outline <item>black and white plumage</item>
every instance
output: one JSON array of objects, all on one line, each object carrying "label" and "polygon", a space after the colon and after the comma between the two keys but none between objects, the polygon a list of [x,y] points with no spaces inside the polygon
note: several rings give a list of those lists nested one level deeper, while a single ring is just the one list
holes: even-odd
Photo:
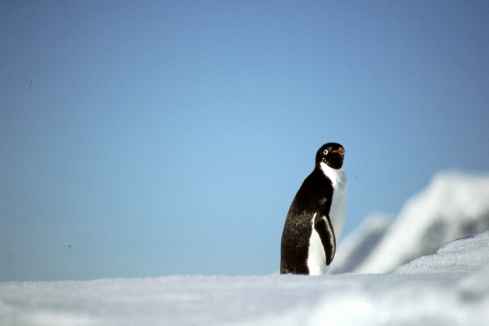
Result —
[{"label": "black and white plumage", "polygon": [[327,143],[320,147],[316,154],[314,170],[307,176],[294,198],[288,212],[283,231],[281,243],[281,260],[280,273],[287,273],[317,275],[324,273],[333,260],[336,249],[336,240],[339,236],[346,214],[346,177],[343,169],[344,147],[337,143]]}]

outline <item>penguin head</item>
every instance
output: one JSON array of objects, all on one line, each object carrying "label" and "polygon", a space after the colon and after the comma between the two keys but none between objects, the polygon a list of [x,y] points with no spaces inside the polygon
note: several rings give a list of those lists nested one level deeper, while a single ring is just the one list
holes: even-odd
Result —
[{"label": "penguin head", "polygon": [[316,167],[320,167],[320,163],[324,163],[330,167],[334,169],[341,169],[343,164],[344,156],[345,152],[344,148],[341,144],[337,143],[326,143],[320,147],[316,154]]}]

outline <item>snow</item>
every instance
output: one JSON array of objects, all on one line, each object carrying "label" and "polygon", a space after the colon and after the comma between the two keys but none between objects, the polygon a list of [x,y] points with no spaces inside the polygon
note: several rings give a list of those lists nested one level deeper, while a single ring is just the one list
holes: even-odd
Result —
[{"label": "snow", "polygon": [[[400,267],[396,271],[400,273],[417,273],[421,272],[426,273],[444,272],[448,271],[455,272],[474,272],[482,266],[489,265],[489,233],[487,232],[473,238],[465,239],[453,242],[438,250],[436,255],[423,256]],[[480,253],[486,253],[485,255]]]},{"label": "snow", "polygon": [[[330,287],[320,302],[312,307],[303,305],[285,313],[277,313],[257,321],[245,322],[240,325],[268,325],[272,324],[289,325],[366,325],[417,325],[421,323],[425,325],[487,325],[489,321],[489,231],[474,238],[456,241],[439,250],[437,254],[420,258],[405,266],[401,266],[398,272],[383,274],[349,274],[329,276]],[[340,283],[347,281],[349,286]],[[332,285],[339,282],[338,287]]]},{"label": "snow", "polygon": [[[352,270],[356,272],[369,273],[378,273],[391,271],[414,258],[424,255],[433,253],[444,244],[453,240],[482,232],[489,229],[489,175],[473,175],[450,171],[437,174],[427,188],[408,201],[376,247],[369,253],[365,253],[364,261]],[[362,234],[363,230],[358,230],[356,237],[358,244],[365,237],[370,237],[369,233]],[[344,260],[352,259],[358,261],[358,257],[348,257]],[[341,250],[341,243],[338,250]]]},{"label": "snow", "polygon": [[342,273],[355,271],[367,258],[382,239],[392,222],[391,218],[381,214],[376,214],[367,217],[357,229],[347,237],[339,244],[337,252],[331,266],[330,271],[332,273]]},{"label": "snow", "polygon": [[122,325],[305,325],[420,325],[487,325],[489,318],[489,231],[476,237],[453,242],[440,250],[435,255],[419,258],[391,273],[381,274],[344,274],[313,276],[279,275],[255,276],[174,276],[140,279],[112,279],[88,281],[39,282],[0,282],[0,325],[29,326],[54,326],[77,325],[81,326]]}]

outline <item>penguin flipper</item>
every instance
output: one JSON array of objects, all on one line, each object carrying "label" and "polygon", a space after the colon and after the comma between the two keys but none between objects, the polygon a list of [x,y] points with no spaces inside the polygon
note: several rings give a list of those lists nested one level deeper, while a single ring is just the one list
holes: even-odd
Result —
[{"label": "penguin flipper", "polygon": [[328,216],[321,216],[314,220],[314,228],[318,233],[320,237],[325,253],[326,257],[326,265],[330,265],[335,255],[336,247],[336,240],[333,227],[330,220]]}]

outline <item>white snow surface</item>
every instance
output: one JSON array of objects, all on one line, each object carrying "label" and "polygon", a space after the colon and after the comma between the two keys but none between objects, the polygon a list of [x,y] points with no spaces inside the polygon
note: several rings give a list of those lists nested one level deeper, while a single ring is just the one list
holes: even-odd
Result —
[{"label": "white snow surface", "polygon": [[257,276],[175,276],[140,279],[110,279],[89,281],[37,282],[0,282],[0,326],[48,326],[175,325],[367,325],[489,325],[489,231],[476,237],[453,242],[434,255],[418,259],[392,273],[382,274],[347,274],[312,276],[277,275]]},{"label": "white snow surface", "polygon": [[337,252],[329,270],[332,273],[337,273],[354,272],[368,257],[376,247],[386,233],[392,222],[392,218],[382,214],[375,214],[369,216],[350,234],[342,240],[337,248]]},{"label": "white snow surface", "polygon": [[[472,272],[478,270],[481,266],[485,266],[489,264],[489,232],[485,232],[473,238],[469,238],[456,241],[450,243],[438,250],[436,255],[429,255],[418,258],[398,268],[395,272],[402,273],[443,273],[444,271],[459,272]],[[488,281],[489,279],[489,272],[488,275]]]},{"label": "white snow surface", "polygon": [[[482,232],[489,229],[489,175],[473,175],[450,171],[446,171],[436,175],[426,189],[409,200],[403,208],[380,242],[364,260],[362,264],[354,269],[355,272],[370,273],[378,273],[390,271],[403,264],[419,256],[433,253],[444,244],[453,240]],[[356,237],[362,239],[361,234]],[[367,232],[364,236],[370,236]],[[341,243],[338,249],[341,250]]]}]

